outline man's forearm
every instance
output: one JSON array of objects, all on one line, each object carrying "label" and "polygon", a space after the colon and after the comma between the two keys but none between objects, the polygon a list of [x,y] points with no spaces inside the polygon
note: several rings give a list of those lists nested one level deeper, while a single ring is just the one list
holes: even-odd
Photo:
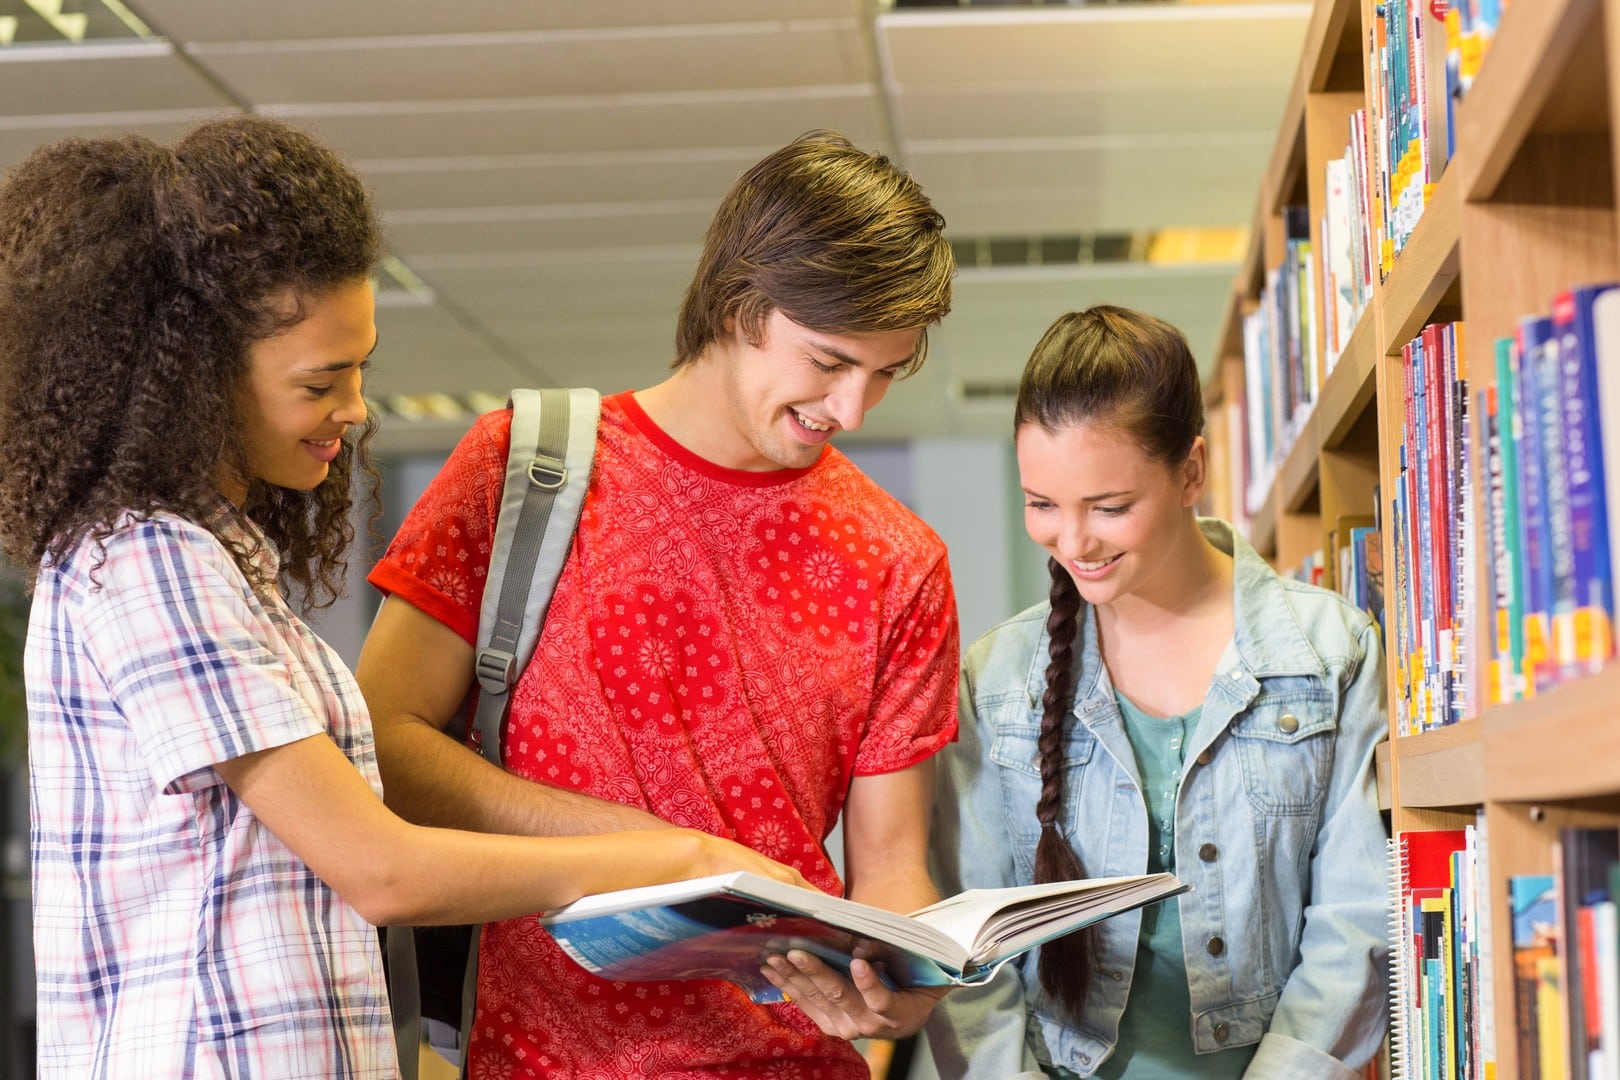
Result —
[{"label": "man's forearm", "polygon": [[908,913],[933,904],[941,898],[937,889],[924,867],[913,866],[905,869],[896,868],[892,873],[871,875],[850,882],[848,893],[850,899],[887,910]]},{"label": "man's forearm", "polygon": [[576,835],[667,826],[666,822],[640,809],[553,786],[522,779],[498,767],[426,723],[412,719],[379,724],[375,736],[387,806],[402,817],[418,824],[495,833],[546,836]]}]

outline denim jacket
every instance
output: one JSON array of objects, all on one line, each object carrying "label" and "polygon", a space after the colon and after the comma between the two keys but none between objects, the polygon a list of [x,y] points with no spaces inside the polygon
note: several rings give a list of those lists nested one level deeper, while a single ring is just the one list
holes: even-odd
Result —
[{"label": "denim jacket", "polygon": [[[1349,1066],[1371,1059],[1383,1035],[1386,1016],[1386,833],[1377,804],[1373,749],[1386,734],[1384,677],[1378,630],[1369,617],[1328,591],[1281,578],[1224,521],[1199,521],[1211,543],[1234,556],[1235,633],[1212,681],[1190,741],[1176,802],[1174,829],[1176,875],[1192,889],[1179,898],[1194,1047],[1200,1052],[1259,1043],[1247,1080],[1355,1080]],[[1043,603],[999,625],[976,642],[963,659],[959,741],[940,755],[934,870],[943,893],[1032,881],[1040,782],[1036,749],[1047,655],[1049,605]],[[1096,925],[1095,967],[1081,1020],[1072,1020],[1039,988],[1034,953],[1009,963],[987,986],[949,994],[933,1016],[927,1033],[942,1077],[1005,1080],[1054,1064],[1087,1077],[1113,1052],[1132,977],[1142,914],[1130,911]],[[1058,825],[1091,877],[1142,873],[1148,862],[1149,823],[1135,760],[1098,646],[1094,610],[1081,602],[1075,701],[1064,748],[1064,795]]]}]

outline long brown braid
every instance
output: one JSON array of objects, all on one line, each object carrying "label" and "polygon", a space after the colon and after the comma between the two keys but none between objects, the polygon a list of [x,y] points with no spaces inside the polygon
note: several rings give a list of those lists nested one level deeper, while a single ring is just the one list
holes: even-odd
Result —
[{"label": "long brown braid", "polygon": [[[1032,424],[1052,433],[1083,423],[1103,423],[1130,438],[1154,459],[1171,464],[1185,460],[1203,428],[1202,396],[1196,364],[1184,336],[1171,325],[1145,313],[1104,305],[1060,316],[1038,343],[1021,377],[1014,419],[1015,431]],[[1060,833],[1057,821],[1063,798],[1063,752],[1065,725],[1072,712],[1075,674],[1074,653],[1081,597],[1067,569],[1056,559],[1049,560],[1051,612],[1047,622],[1049,656],[1038,745],[1041,789],[1035,812],[1042,831],[1035,852],[1034,881],[1040,883],[1076,879],[1084,874],[1078,855]],[[1089,929],[1043,945],[1037,968],[1042,988],[1073,1017],[1079,1018],[1089,981],[1095,934]]]},{"label": "long brown braid", "polygon": [[[1042,829],[1035,853],[1034,882],[1041,883],[1080,879],[1085,876],[1075,849],[1061,835],[1057,823],[1063,797],[1062,771],[1065,722],[1072,709],[1074,675],[1073,648],[1078,626],[1079,593],[1067,570],[1056,559],[1048,559],[1051,611],[1047,621],[1049,662],[1045,672],[1046,686],[1042,699],[1042,722],[1037,744],[1042,788],[1035,812]],[[1079,1016],[1089,981],[1092,931],[1088,929],[1047,942],[1039,952],[1038,971],[1041,985],[1070,1015]]]}]

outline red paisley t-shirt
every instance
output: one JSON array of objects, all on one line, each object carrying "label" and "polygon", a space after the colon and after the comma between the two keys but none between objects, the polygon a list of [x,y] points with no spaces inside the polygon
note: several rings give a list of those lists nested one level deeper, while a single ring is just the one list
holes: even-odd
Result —
[{"label": "red paisley t-shirt", "polygon": [[[932,531],[831,447],[808,469],[755,473],[716,467],[678,446],[624,393],[604,400],[595,468],[580,523],[534,658],[514,688],[506,741],[508,768],[520,775],[643,808],[673,823],[728,837],[796,867],[819,888],[840,894],[843,887],[823,848],[853,776],[900,770],[932,755],[955,735],[958,636],[944,547]],[[869,1071],[847,1042],[822,1035],[795,1007],[755,1005],[729,981],[615,983],[591,976],[565,957],[533,918],[488,925],[484,931],[471,1062],[472,1077],[766,1077],[790,1080],[865,1078]],[[497,411],[480,418],[410,514],[370,579],[474,641],[509,440],[510,413]]]}]

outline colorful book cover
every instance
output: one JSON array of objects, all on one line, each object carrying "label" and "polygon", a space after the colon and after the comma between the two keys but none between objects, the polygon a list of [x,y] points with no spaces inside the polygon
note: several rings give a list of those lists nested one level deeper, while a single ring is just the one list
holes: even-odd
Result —
[{"label": "colorful book cover", "polygon": [[1382,628],[1384,621],[1384,593],[1382,539],[1380,529],[1370,526],[1352,528],[1350,542],[1352,557],[1352,573],[1355,579],[1355,591],[1360,604]]},{"label": "colorful book cover", "polygon": [[1515,980],[1515,1034],[1520,1076],[1525,1080],[1552,1080],[1542,1074],[1542,1044],[1550,1039],[1555,1046],[1559,1044],[1557,1019],[1548,1011],[1549,1003],[1542,986],[1549,976],[1556,980],[1556,938],[1557,908],[1553,875],[1548,874],[1514,876],[1509,879],[1509,888]]},{"label": "colorful book cover", "polygon": [[1601,293],[1593,303],[1593,336],[1595,361],[1592,368],[1597,380],[1595,412],[1601,445],[1599,456],[1603,460],[1606,526],[1611,545],[1620,537],[1620,289]]},{"label": "colorful book cover", "polygon": [[1570,491],[1565,452],[1565,427],[1561,396],[1561,333],[1556,321],[1547,320],[1551,325],[1547,338],[1525,356],[1529,366],[1529,411],[1535,412],[1539,437],[1545,529],[1545,555],[1550,564],[1551,682],[1573,673],[1575,660],[1574,639],[1575,605],[1574,564]]},{"label": "colorful book cover", "polygon": [[1504,517],[1501,452],[1496,386],[1479,391],[1476,401],[1482,424],[1481,435],[1484,451],[1481,467],[1486,486],[1486,497],[1482,504],[1487,551],[1482,567],[1487,583],[1486,594],[1490,604],[1486,622],[1488,637],[1488,660],[1485,675],[1486,701],[1494,706],[1512,700],[1507,672],[1510,666],[1506,628],[1509,607],[1507,592],[1511,587],[1511,579],[1503,574],[1507,557]]},{"label": "colorful book cover", "polygon": [[1593,976],[1586,968],[1595,963],[1595,942],[1581,942],[1580,931],[1583,911],[1589,912],[1592,906],[1609,899],[1609,869],[1620,862],[1620,829],[1567,827],[1560,830],[1556,862],[1560,875],[1560,939],[1569,945],[1560,952],[1561,983],[1567,997],[1568,1035],[1568,1057],[1573,1078],[1588,1080],[1588,1058],[1596,1046],[1592,1022],[1598,1018],[1587,1016],[1588,1002],[1584,989]]},{"label": "colorful book cover", "polygon": [[1612,623],[1613,599],[1603,454],[1603,437],[1597,410],[1599,390],[1592,307],[1601,295],[1617,288],[1614,283],[1575,288],[1555,298],[1553,319],[1559,336],[1558,397],[1562,413],[1563,446],[1569,510],[1574,609],[1568,633],[1571,656],[1562,657],[1565,675],[1596,671],[1613,652]]},{"label": "colorful book cover", "polygon": [[1517,356],[1514,438],[1519,469],[1518,489],[1522,508],[1522,536],[1524,580],[1525,697],[1549,687],[1556,681],[1556,668],[1552,652],[1553,570],[1548,524],[1541,400],[1533,373],[1553,335],[1549,317],[1530,317],[1521,320]]}]

